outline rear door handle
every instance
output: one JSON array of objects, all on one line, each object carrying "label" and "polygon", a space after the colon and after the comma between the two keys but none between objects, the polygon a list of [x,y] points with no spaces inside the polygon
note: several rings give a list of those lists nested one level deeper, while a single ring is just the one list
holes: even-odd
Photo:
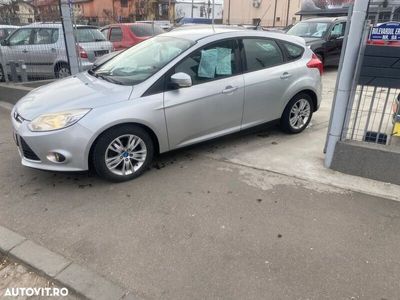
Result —
[{"label": "rear door handle", "polygon": [[291,73],[285,72],[279,77],[282,79],[286,79],[291,77],[293,75],[289,74]]},{"label": "rear door handle", "polygon": [[234,87],[229,85],[230,86],[225,87],[225,88],[222,92],[223,94],[227,94],[232,93],[238,89],[238,87]]},{"label": "rear door handle", "polygon": [[25,49],[21,52],[26,53],[29,51]]}]

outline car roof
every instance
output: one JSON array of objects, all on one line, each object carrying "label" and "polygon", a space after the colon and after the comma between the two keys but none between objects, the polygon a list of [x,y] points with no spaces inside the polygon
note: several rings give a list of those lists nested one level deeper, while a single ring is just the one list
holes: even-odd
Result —
[{"label": "car roof", "polygon": [[342,21],[346,21],[347,19],[347,17],[322,17],[318,18],[315,18],[307,19],[300,22],[329,22]]},{"label": "car roof", "polygon": [[162,34],[159,36],[167,36],[183,38],[189,40],[196,42],[204,38],[215,36],[222,36],[226,34],[236,33],[237,36],[256,37],[266,37],[279,39],[289,41],[293,41],[303,45],[305,45],[304,39],[297,37],[288,35],[284,33],[274,32],[255,30],[250,30],[239,26],[217,25],[193,25],[189,26],[178,27],[171,31]]},{"label": "car roof", "polygon": [[[28,25],[22,26],[24,28],[58,28],[62,27],[62,24],[59,22],[35,22],[37,23],[32,23]],[[98,29],[98,27],[90,25],[76,25],[77,28],[91,28]]]},{"label": "car roof", "polygon": [[0,24],[0,28],[14,28],[12,29],[16,28],[19,28],[21,26],[11,25],[4,25]]}]

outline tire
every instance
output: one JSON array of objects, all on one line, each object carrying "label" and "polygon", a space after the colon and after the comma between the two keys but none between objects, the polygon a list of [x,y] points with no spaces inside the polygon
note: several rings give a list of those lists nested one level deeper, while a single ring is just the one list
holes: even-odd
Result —
[{"label": "tire", "polygon": [[65,78],[71,75],[69,67],[67,63],[60,63],[56,65],[55,70],[55,76],[58,80],[59,79]]},{"label": "tire", "polygon": [[281,120],[281,126],[284,131],[288,133],[294,134],[302,132],[308,125],[310,123],[314,109],[313,102],[311,98],[308,94],[304,93],[299,93],[290,100],[285,109],[282,115]]},{"label": "tire", "polygon": [[[133,125],[124,125],[112,128],[100,135],[94,146],[92,158],[92,163],[97,174],[104,179],[115,182],[121,182],[130,180],[139,176],[148,169],[152,161],[154,154],[154,144],[149,134],[143,128]],[[106,160],[108,157],[108,163]]]},{"label": "tire", "polygon": [[6,80],[5,76],[6,76],[3,68],[1,64],[0,67],[0,82],[5,82],[5,78]]}]

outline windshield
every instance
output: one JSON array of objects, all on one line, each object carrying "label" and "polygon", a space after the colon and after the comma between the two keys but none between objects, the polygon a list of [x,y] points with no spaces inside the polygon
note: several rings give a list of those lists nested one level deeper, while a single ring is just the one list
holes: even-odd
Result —
[{"label": "windshield", "polygon": [[162,68],[173,59],[193,45],[192,41],[179,38],[163,36],[158,36],[140,43],[132,47],[91,71],[90,74],[92,75],[114,83],[126,85],[132,85],[140,83],[144,81]]},{"label": "windshield", "polygon": [[294,26],[289,30],[288,30],[287,34],[303,37],[313,37],[320,38],[324,36],[328,29],[329,25],[329,23],[321,22],[300,22]]},{"label": "windshield", "polygon": [[78,27],[77,30],[77,39],[79,43],[89,42],[106,41],[106,40],[104,36],[98,29],[85,27],[81,28]]},{"label": "windshield", "polygon": [[131,26],[131,30],[137,37],[141,37],[154,36],[159,34],[164,33],[164,29],[163,31],[159,26],[150,24],[140,23],[142,24],[138,24]]}]

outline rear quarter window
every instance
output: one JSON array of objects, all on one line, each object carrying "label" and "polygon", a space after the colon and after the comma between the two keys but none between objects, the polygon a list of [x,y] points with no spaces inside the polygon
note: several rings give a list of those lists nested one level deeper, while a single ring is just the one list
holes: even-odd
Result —
[{"label": "rear quarter window", "polygon": [[282,42],[283,46],[285,50],[289,60],[296,60],[302,57],[302,56],[304,52],[304,48],[300,46],[287,42]]},{"label": "rear quarter window", "polygon": [[152,36],[160,34],[164,32],[159,26],[155,25],[154,26],[151,24],[142,23],[140,24],[136,24],[132,26],[130,28],[134,35],[138,37],[143,37]]},{"label": "rear quarter window", "polygon": [[78,26],[77,31],[77,38],[78,42],[84,43],[87,42],[92,42],[105,41],[106,39],[102,33],[97,29],[93,28],[88,28],[86,27],[80,28]]}]

